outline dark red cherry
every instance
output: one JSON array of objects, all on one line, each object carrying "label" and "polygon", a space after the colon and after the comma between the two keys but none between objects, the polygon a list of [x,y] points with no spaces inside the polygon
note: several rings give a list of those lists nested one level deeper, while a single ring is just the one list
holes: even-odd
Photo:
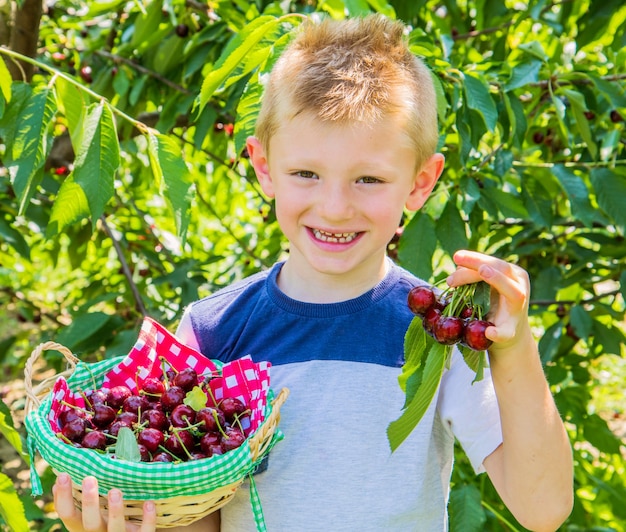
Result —
[{"label": "dark red cherry", "polygon": [[170,421],[172,426],[184,428],[189,426],[195,423],[196,417],[196,413],[192,407],[185,404],[180,404],[173,409],[170,414]]},{"label": "dark red cherry", "polygon": [[203,452],[210,456],[213,454],[213,447],[217,446],[221,448],[221,434],[217,432],[208,432],[203,434],[200,440],[199,445]]},{"label": "dark red cherry", "polygon": [[246,407],[244,403],[240,400],[234,397],[225,397],[221,402],[219,406],[223,413],[227,421],[232,421],[236,417],[242,414],[246,411]]},{"label": "dark red cherry", "polygon": [[166,431],[169,427],[170,423],[167,417],[163,411],[154,409],[142,411],[141,420],[142,423],[147,423],[148,427],[157,429],[162,431]]},{"label": "dark red cherry", "polygon": [[170,412],[177,406],[183,403],[186,393],[183,389],[177,386],[172,386],[164,391],[161,397],[161,401],[162,407],[164,411]]},{"label": "dark red cherry", "polygon": [[204,407],[196,413],[196,423],[203,423],[197,427],[200,432],[219,431],[219,427],[224,428],[226,423],[225,417],[223,413],[220,409],[212,407]]},{"label": "dark red cherry", "polygon": [[435,340],[440,343],[446,345],[452,345],[459,342],[462,339],[464,331],[464,322],[461,318],[453,316],[442,316],[434,323],[432,331]]},{"label": "dark red cherry", "polygon": [[185,391],[189,391],[198,384],[198,377],[197,373],[194,369],[190,368],[185,368],[175,375],[172,381],[172,384],[181,388]]},{"label": "dark red cherry", "polygon": [[408,307],[413,313],[420,316],[424,316],[428,309],[429,309],[435,305],[437,299],[435,293],[430,287],[424,286],[416,286],[409,291],[408,298]]},{"label": "dark red cherry", "polygon": [[183,430],[178,430],[171,433],[166,436],[163,445],[166,449],[175,455],[181,457],[186,457],[188,452],[194,449],[195,444],[193,436],[189,431]]},{"label": "dark red cherry", "polygon": [[221,445],[224,452],[240,447],[246,439],[242,431],[234,427],[230,427],[225,430],[225,435],[222,436]]},{"label": "dark red cherry", "polygon": [[120,385],[114,387],[109,390],[108,395],[107,403],[111,406],[117,410],[121,408],[125,400],[132,395],[131,390],[126,386]]},{"label": "dark red cherry", "polygon": [[152,458],[152,462],[173,462],[174,458],[168,453],[164,451],[155,454]]},{"label": "dark red cherry", "polygon": [[159,446],[163,444],[165,437],[162,431],[157,429],[148,427],[140,431],[137,436],[137,443],[145,446],[146,449],[151,453],[155,453],[159,447]]},{"label": "dark red cherry", "polygon": [[107,445],[107,438],[106,434],[98,430],[94,430],[86,433],[83,437],[81,442],[81,446],[85,448],[92,449],[104,450]]},{"label": "dark red cherry", "polygon": [[86,430],[86,421],[82,418],[75,418],[65,424],[62,429],[62,434],[68,439],[75,442],[81,442],[85,434]]},{"label": "dark red cherry", "polygon": [[494,324],[485,320],[469,320],[466,324],[463,339],[463,343],[470,348],[474,350],[481,351],[488,349],[492,343],[485,335],[485,331],[489,326],[493,326]]},{"label": "dark red cherry", "polygon": [[142,392],[147,396],[149,400],[154,401],[159,400],[162,394],[165,390],[165,386],[163,382],[159,379],[154,377],[150,377],[145,380],[142,386]]},{"label": "dark red cherry", "polygon": [[94,424],[98,427],[103,428],[109,426],[116,418],[116,410],[112,407],[103,403],[96,403],[93,408],[93,413],[92,420]]},{"label": "dark red cherry", "polygon": [[122,406],[122,410],[126,412],[131,412],[135,414],[139,415],[139,412],[143,412],[151,407],[150,403],[147,397],[143,395],[131,395],[125,399]]},{"label": "dark red cherry", "polygon": [[423,319],[423,327],[426,332],[432,335],[435,324],[438,322],[442,315],[440,310],[432,306],[426,313]]}]

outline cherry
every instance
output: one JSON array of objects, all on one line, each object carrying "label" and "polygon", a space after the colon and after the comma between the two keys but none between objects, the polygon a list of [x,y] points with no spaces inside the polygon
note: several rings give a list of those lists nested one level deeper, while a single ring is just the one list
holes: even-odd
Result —
[{"label": "cherry", "polygon": [[416,286],[409,291],[408,298],[408,307],[413,313],[420,316],[424,316],[428,310],[436,304],[436,296],[434,292],[431,288],[424,286]]},{"label": "cherry", "polygon": [[221,427],[225,427],[225,420],[224,413],[219,409],[212,407],[206,407],[196,412],[196,423],[203,423],[197,427],[202,432],[218,431]]},{"label": "cherry", "polygon": [[132,395],[125,399],[122,405],[122,410],[126,412],[131,412],[137,414],[142,411],[146,410],[150,408],[150,403],[146,396],[142,395]]},{"label": "cherry", "polygon": [[220,404],[220,408],[225,416],[226,420],[232,421],[236,417],[240,415],[246,411],[246,407],[244,403],[238,399],[234,397],[225,397]]},{"label": "cherry", "polygon": [[194,448],[195,444],[193,436],[189,431],[183,430],[178,430],[166,436],[162,446],[176,456],[182,457],[186,456],[188,452]]},{"label": "cherry", "polygon": [[151,456],[145,445],[141,444],[138,444],[138,446],[140,454],[140,461],[145,462],[150,462],[151,460]]},{"label": "cherry", "polygon": [[163,431],[167,430],[170,424],[168,419],[164,412],[160,410],[156,409],[142,411],[141,420],[142,423],[147,423],[148,427],[157,429]]},{"label": "cherry", "polygon": [[164,451],[157,453],[152,457],[152,462],[173,462],[174,458],[168,453]]},{"label": "cherry", "polygon": [[109,434],[114,437],[117,437],[120,429],[123,427],[126,427],[132,429],[132,424],[126,421],[120,420],[116,420],[109,426],[108,431]]},{"label": "cherry", "polygon": [[210,457],[209,456],[209,455],[203,452],[199,451],[194,451],[190,453],[190,459],[193,460],[198,460],[202,459]]},{"label": "cherry", "polygon": [[137,443],[144,446],[150,453],[154,453],[164,442],[165,438],[163,432],[157,429],[148,427],[144,429],[137,434]]},{"label": "cherry", "polygon": [[103,428],[109,426],[116,418],[116,410],[110,406],[103,403],[98,403],[94,405],[93,410],[94,413],[92,419],[95,426]]},{"label": "cherry", "polygon": [[185,404],[180,404],[173,409],[170,414],[170,421],[172,426],[185,428],[194,423],[196,419],[196,413],[192,407]]},{"label": "cherry", "polygon": [[423,319],[423,324],[424,330],[428,333],[432,335],[435,324],[438,322],[442,315],[440,308],[431,307],[426,313]]},{"label": "cherry", "polygon": [[86,430],[86,421],[82,418],[78,417],[73,419],[63,426],[61,432],[66,439],[76,442],[80,442],[83,438],[85,434]]},{"label": "cherry", "polygon": [[128,387],[123,385],[119,385],[114,387],[109,390],[107,402],[108,404],[117,410],[121,408],[125,400],[132,395],[131,391]]},{"label": "cherry", "polygon": [[57,421],[61,429],[72,421],[76,419],[85,419],[86,413],[82,409],[70,407],[58,413]]},{"label": "cherry", "polygon": [[161,397],[161,401],[162,407],[164,411],[170,412],[177,406],[183,403],[183,401],[186,395],[185,391],[180,387],[176,386],[172,386],[164,391]]},{"label": "cherry", "polygon": [[153,377],[148,377],[144,382],[142,386],[142,392],[151,400],[156,400],[160,399],[161,395],[165,390],[165,386],[163,382],[157,378]]},{"label": "cherry", "polygon": [[461,318],[453,316],[441,316],[433,325],[432,333],[437,342],[446,345],[451,345],[457,343],[462,339],[464,330],[464,322]]},{"label": "cherry", "polygon": [[103,389],[99,389],[97,390],[93,390],[86,392],[85,397],[86,401],[90,404],[92,408],[99,404],[106,404],[108,399],[108,394],[107,390]]},{"label": "cherry", "polygon": [[240,447],[245,440],[245,436],[242,431],[234,427],[230,427],[226,429],[224,437],[222,435],[221,444],[222,450],[225,452]]},{"label": "cherry", "polygon": [[465,324],[465,328],[462,342],[468,347],[475,350],[480,351],[488,349],[492,343],[485,335],[485,331],[489,326],[493,326],[494,324],[485,320],[470,320]]},{"label": "cherry", "polygon": [[173,386],[177,386],[181,388],[185,391],[189,391],[198,384],[198,376],[196,371],[192,368],[186,368],[181,371],[175,375],[172,381]]},{"label": "cherry", "polygon": [[212,431],[204,434],[202,436],[199,443],[201,450],[209,456],[213,455],[213,447],[217,446],[221,448],[221,435],[217,432]]},{"label": "cherry", "polygon": [[107,445],[107,438],[106,434],[98,430],[92,430],[94,431],[87,432],[82,439],[81,444],[82,447],[90,449],[95,449],[104,450]]}]

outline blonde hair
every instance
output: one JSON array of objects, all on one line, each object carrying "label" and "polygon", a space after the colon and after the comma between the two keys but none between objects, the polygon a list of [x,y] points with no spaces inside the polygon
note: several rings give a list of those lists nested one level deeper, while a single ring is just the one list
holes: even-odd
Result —
[{"label": "blonde hair", "polygon": [[406,124],[406,132],[415,147],[418,167],[435,152],[438,138],[435,90],[430,72],[421,60],[412,53],[408,47],[403,24],[380,15],[369,15],[362,18],[355,18],[339,21],[327,18],[317,24],[308,19],[272,69],[265,91],[255,133],[267,152],[270,139],[284,121],[309,111],[323,121],[332,121],[342,125],[355,122],[374,125],[383,118],[393,114],[402,116]]}]

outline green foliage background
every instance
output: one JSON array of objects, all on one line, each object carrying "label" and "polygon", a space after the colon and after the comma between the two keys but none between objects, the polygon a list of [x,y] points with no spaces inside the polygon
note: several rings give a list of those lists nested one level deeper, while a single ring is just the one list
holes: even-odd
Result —
[{"label": "green foliage background", "polygon": [[[51,338],[89,361],[128,352],[145,314],[173,329],[187,303],[271,264],[287,252],[270,203],[261,194],[244,150],[245,137],[252,132],[264,77],[304,15],[342,18],[377,11],[409,23],[411,48],[431,67],[439,93],[440,148],[447,158],[446,173],[425,208],[405,221],[388,253],[404,267],[433,282],[450,272],[450,256],[457,248],[474,248],[517,263],[529,271],[532,281],[531,313],[546,372],[573,441],[576,464],[576,507],[562,530],[626,530],[624,445],[594,408],[596,369],[609,359],[624,360],[624,301],[626,294],[626,133],[626,8],[620,0],[589,1],[393,0],[220,1],[160,0],[145,2],[59,0],[46,5],[36,38],[38,52],[30,58],[5,45],[0,51],[0,193],[0,301],[11,326],[0,340],[0,359],[12,377],[19,377],[34,345]],[[506,510],[485,475],[476,478],[459,450],[449,505],[452,531],[523,530]],[[0,473],[0,518],[14,530],[27,530],[35,519],[40,530],[55,525]],[[0,420],[1,433],[20,451],[23,435],[3,402]],[[60,357],[49,352],[45,364],[60,368]]]}]

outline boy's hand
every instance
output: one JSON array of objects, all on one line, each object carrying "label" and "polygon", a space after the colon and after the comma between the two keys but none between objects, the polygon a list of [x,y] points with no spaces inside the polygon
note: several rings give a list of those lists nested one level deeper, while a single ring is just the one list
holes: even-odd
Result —
[{"label": "boy's hand", "polygon": [[528,308],[530,293],[530,283],[527,271],[513,264],[481,253],[465,250],[461,250],[454,254],[453,260],[459,268],[448,277],[448,284],[452,287],[483,281],[492,286],[491,307],[487,319],[494,323],[495,327],[486,328],[485,336],[494,342],[489,351],[500,353],[522,341],[527,341],[531,338],[528,320]]},{"label": "boy's hand", "polygon": [[124,519],[124,509],[121,491],[113,488],[108,495],[109,509],[107,519],[104,518],[100,511],[97,481],[94,477],[86,477],[82,484],[82,512],[77,509],[73,500],[71,480],[68,474],[60,473],[53,487],[54,503],[58,514],[69,532],[154,532],[156,528],[156,512],[154,503],[147,501],[143,507],[143,521],[141,525],[131,524]]}]

